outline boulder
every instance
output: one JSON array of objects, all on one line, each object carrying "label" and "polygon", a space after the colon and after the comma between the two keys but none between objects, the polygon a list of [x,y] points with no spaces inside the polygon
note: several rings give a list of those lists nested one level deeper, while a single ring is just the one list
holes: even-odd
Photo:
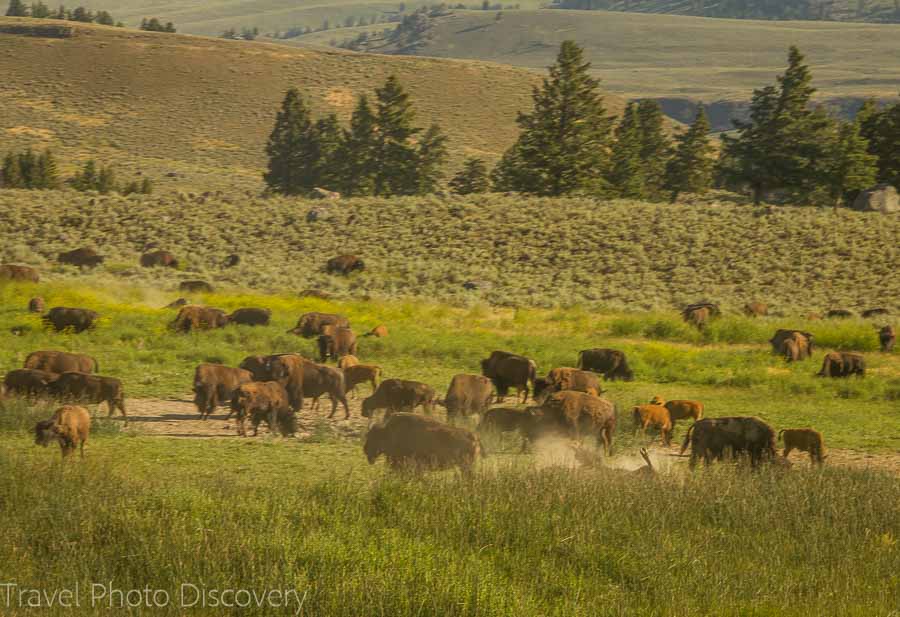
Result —
[{"label": "boulder", "polygon": [[875,211],[885,213],[900,212],[900,197],[896,188],[885,184],[881,184],[869,189],[861,192],[854,201],[853,208],[857,210],[866,211]]}]

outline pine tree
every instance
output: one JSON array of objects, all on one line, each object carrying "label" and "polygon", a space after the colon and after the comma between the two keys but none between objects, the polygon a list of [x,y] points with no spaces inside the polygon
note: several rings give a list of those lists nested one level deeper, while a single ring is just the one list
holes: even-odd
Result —
[{"label": "pine tree", "polygon": [[665,189],[670,192],[670,200],[673,204],[681,193],[692,193],[701,194],[707,191],[712,183],[713,157],[713,147],[709,139],[710,126],[704,107],[700,105],[692,126],[677,137],[675,151],[667,166]]},{"label": "pine tree", "polygon": [[9,152],[4,159],[2,170],[2,176],[0,176],[0,186],[11,189],[19,189],[26,188],[24,179],[19,164],[19,156]]},{"label": "pine tree", "polygon": [[87,23],[93,23],[94,17],[91,11],[82,6],[79,6],[74,9],[71,14],[70,19],[73,21]]},{"label": "pine tree", "polygon": [[641,157],[641,143],[640,120],[637,105],[629,102],[615,131],[616,140],[612,156],[612,165],[609,180],[617,195],[622,198],[633,199],[644,199],[647,194],[645,185],[644,162]]},{"label": "pine tree", "polygon": [[341,163],[342,178],[339,189],[343,196],[373,195],[375,189],[376,165],[376,154],[378,143],[376,132],[376,119],[365,95],[360,95],[357,105],[351,117],[349,131],[345,131],[342,143]]},{"label": "pine tree", "polygon": [[15,17],[24,17],[28,16],[28,10],[26,6],[22,0],[10,0],[7,11],[6,12],[6,16]]},{"label": "pine tree", "polygon": [[487,169],[484,161],[479,158],[470,158],[464,164],[463,169],[456,174],[449,182],[449,186],[453,193],[463,195],[488,192],[490,189],[490,184],[487,173]]},{"label": "pine tree", "polygon": [[68,182],[75,190],[84,191],[96,190],[98,183],[98,174],[95,161],[92,159],[86,162],[81,172],[76,173]]},{"label": "pine tree", "polygon": [[878,182],[900,187],[900,104],[896,104],[890,107],[880,108],[875,101],[867,101],[857,115],[857,121],[860,126],[860,133],[869,143],[868,152],[876,156],[878,161]]},{"label": "pine tree", "polygon": [[41,19],[50,18],[50,10],[48,6],[39,0],[38,2],[31,5],[31,17]]},{"label": "pine tree", "polygon": [[48,148],[37,158],[34,177],[32,182],[33,188],[44,189],[55,189],[59,187],[59,181],[58,170],[55,158]]},{"label": "pine tree", "polygon": [[533,94],[534,110],[528,114],[520,114],[517,121],[521,129],[520,138],[504,156],[493,174],[502,190],[513,190],[552,196],[574,193],[602,194],[606,188],[605,174],[608,167],[608,150],[612,119],[607,116],[598,89],[598,82],[589,75],[590,64],[584,60],[582,49],[572,41],[564,41],[561,46],[556,62],[550,69],[540,88],[535,88]]},{"label": "pine tree", "polygon": [[342,136],[341,129],[336,115],[332,114],[315,122],[314,131],[317,150],[314,154],[317,161],[316,177],[314,181],[316,186],[330,190],[334,190],[340,185],[342,172],[339,160],[342,143]]},{"label": "pine tree", "polygon": [[19,154],[18,159],[18,164],[24,188],[30,189],[35,188],[35,184],[37,173],[37,157],[30,148],[24,152]]},{"label": "pine tree", "polygon": [[440,182],[443,178],[443,165],[447,155],[446,139],[437,124],[432,124],[424,134],[418,145],[416,160],[417,184],[415,193],[420,194],[432,194],[438,191]]},{"label": "pine tree", "polygon": [[821,167],[822,173],[822,184],[827,187],[828,197],[835,208],[843,202],[848,193],[865,189],[875,184],[878,172],[877,157],[868,152],[868,142],[860,134],[860,128],[858,122],[837,122],[832,140],[827,147],[824,163]]},{"label": "pine tree", "polygon": [[143,194],[151,194],[153,191],[153,186],[152,181],[148,178],[144,178],[141,183],[140,187],[139,192]]},{"label": "pine tree", "polygon": [[671,143],[664,129],[664,117],[659,103],[653,100],[643,100],[638,104],[639,132],[641,145],[640,156],[643,163],[643,173],[646,197],[650,199],[661,199],[666,178],[666,167],[671,154]]},{"label": "pine tree", "polygon": [[95,18],[95,23],[102,25],[113,26],[115,23],[115,21],[110,13],[106,11],[99,11]]},{"label": "pine tree", "polygon": [[114,169],[110,166],[102,166],[98,174],[95,189],[102,194],[106,194],[117,191],[118,187],[116,180]]},{"label": "pine tree", "polygon": [[382,88],[376,89],[377,107],[376,115],[377,137],[376,156],[375,195],[383,196],[415,194],[417,187],[416,171],[417,151],[410,142],[411,138],[420,131],[413,126],[414,114],[408,95],[403,89],[396,77],[391,75]]},{"label": "pine tree", "polygon": [[317,155],[319,147],[309,111],[298,90],[292,87],[287,93],[277,116],[275,125],[267,143],[266,151],[269,158],[268,170],[264,175],[265,182],[273,191],[289,195],[298,195],[312,190],[315,186],[319,162]]}]

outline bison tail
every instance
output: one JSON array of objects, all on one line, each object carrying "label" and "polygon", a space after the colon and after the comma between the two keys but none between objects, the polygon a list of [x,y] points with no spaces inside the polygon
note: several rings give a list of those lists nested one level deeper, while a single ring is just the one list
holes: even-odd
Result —
[{"label": "bison tail", "polygon": [[93,360],[94,368],[94,372],[99,374],[100,370],[98,361],[95,357],[91,357],[92,362]]},{"label": "bison tail", "polygon": [[686,434],[679,453],[679,456],[683,455],[688,446],[689,445],[692,433],[697,423],[693,423],[689,428]]},{"label": "bison tail", "polygon": [[576,366],[579,370],[583,370],[583,351],[578,352],[578,358]]},{"label": "bison tail", "polygon": [[776,440],[779,441],[782,439],[782,435],[784,431],[784,429],[783,429],[778,432]]}]

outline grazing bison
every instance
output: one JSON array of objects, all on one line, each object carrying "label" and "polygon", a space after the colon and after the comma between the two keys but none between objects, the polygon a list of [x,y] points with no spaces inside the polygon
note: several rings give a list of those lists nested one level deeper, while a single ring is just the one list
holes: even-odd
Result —
[{"label": "grazing bison", "polygon": [[873,308],[872,309],[868,309],[862,312],[861,314],[863,318],[869,318],[887,315],[891,313],[888,308]]},{"label": "grazing bison", "polygon": [[510,387],[516,388],[517,392],[522,396],[522,402],[527,401],[529,393],[529,383],[533,384],[536,377],[536,364],[529,358],[503,351],[494,351],[488,358],[481,361],[482,375],[491,379],[497,392],[497,398],[500,403],[504,400]]},{"label": "grazing bison", "polygon": [[349,354],[339,357],[336,365],[341,370],[355,366],[360,364],[359,360],[356,356]]},{"label": "grazing bison", "polygon": [[100,369],[95,358],[84,354],[59,351],[36,351],[29,354],[26,358],[24,368],[37,369],[60,374],[66,372],[94,373]]},{"label": "grazing bison", "polygon": [[178,261],[172,253],[164,250],[157,250],[155,251],[147,252],[140,257],[140,265],[147,268],[152,267],[163,267],[178,268]]},{"label": "grazing bison", "polygon": [[804,428],[800,429],[784,429],[778,432],[778,438],[780,441],[783,437],[784,445],[783,458],[787,458],[791,451],[795,449],[809,454],[812,462],[820,465],[824,463],[824,442],[821,433],[809,428]]},{"label": "grazing bison", "polygon": [[704,406],[700,401],[686,400],[673,400],[667,401],[659,396],[654,396],[649,404],[664,406],[669,412],[669,416],[673,431],[679,419],[693,418],[695,422],[703,417],[704,410]]},{"label": "grazing bison", "polygon": [[634,424],[633,435],[640,428],[643,435],[649,426],[652,426],[659,429],[663,443],[668,446],[671,441],[672,424],[669,412],[667,408],[659,405],[649,404],[635,406],[632,411],[632,415]]},{"label": "grazing bison", "polygon": [[474,433],[463,428],[448,425],[431,418],[409,413],[396,413],[385,420],[384,424],[377,424],[370,429],[364,442],[364,451],[370,464],[374,463],[381,455],[385,455],[390,466],[395,469],[409,467],[424,469],[444,469],[458,466],[463,472],[468,473],[481,453],[481,442]]},{"label": "grazing bison", "polygon": [[833,378],[846,377],[853,375],[858,375],[862,378],[865,374],[865,359],[861,354],[848,352],[829,352],[824,356],[822,368],[816,376]]},{"label": "grazing bison", "polygon": [[320,361],[324,363],[330,358],[336,360],[341,357],[347,355],[357,355],[357,339],[355,334],[351,329],[344,327],[336,327],[332,332],[320,335],[317,340]]},{"label": "grazing bison", "polygon": [[326,271],[330,274],[348,275],[355,271],[362,271],[366,268],[363,260],[356,256],[352,255],[341,255],[327,260]]},{"label": "grazing bison", "polygon": [[580,351],[578,357],[577,368],[602,374],[606,380],[612,381],[616,380],[633,381],[634,377],[633,372],[628,365],[626,355],[622,351],[611,349],[598,348]]},{"label": "grazing bison", "polygon": [[171,329],[177,332],[189,332],[195,330],[202,330],[220,328],[226,326],[229,321],[228,315],[220,309],[196,305],[189,305],[181,308],[176,318],[170,325]]},{"label": "grazing bison", "polygon": [[376,410],[386,409],[385,415],[388,416],[396,412],[413,411],[417,406],[421,406],[426,413],[431,414],[435,400],[435,390],[422,382],[397,379],[388,379],[381,382],[373,394],[362,401],[362,417],[371,418]]},{"label": "grazing bison", "polygon": [[535,401],[541,402],[552,393],[567,390],[580,391],[598,396],[603,393],[600,380],[595,373],[573,368],[562,367],[552,369],[545,378],[539,378],[535,380],[533,394]]},{"label": "grazing bison", "polygon": [[296,434],[296,417],[288,402],[288,397],[283,386],[279,382],[269,381],[267,382],[253,382],[242,384],[236,389],[231,400],[231,409],[237,418],[237,431],[239,436],[246,436],[246,429],[245,422],[249,418],[253,427],[253,436],[257,436],[259,424],[263,421],[267,422],[270,432],[275,433],[276,429],[286,436]]},{"label": "grazing bison", "polygon": [[46,309],[46,305],[45,301],[43,297],[38,296],[30,299],[28,305],[28,311],[32,313],[43,313]]},{"label": "grazing bison", "polygon": [[188,301],[184,298],[178,298],[164,307],[164,308],[169,309],[181,308],[182,307],[188,305]]},{"label": "grazing bison", "polygon": [[708,418],[697,421],[689,428],[681,449],[681,454],[691,445],[690,467],[695,467],[698,459],[702,456],[706,465],[713,459],[723,459],[729,452],[733,455],[746,454],[750,456],[751,465],[755,467],[766,458],[774,459],[776,455],[775,445],[776,437],[774,429],[758,417],[724,417],[722,418]]},{"label": "grazing bison", "polygon": [[95,267],[102,263],[105,258],[97,253],[94,249],[88,248],[80,248],[66,252],[60,253],[57,258],[58,263],[71,265],[79,267]]},{"label": "grazing bison", "polygon": [[762,317],[768,315],[768,305],[760,302],[750,302],[745,305],[743,310],[746,316],[751,317]]},{"label": "grazing bison", "polygon": [[879,330],[879,338],[881,351],[886,353],[892,351],[895,343],[896,337],[895,332],[892,326],[886,325]]},{"label": "grazing bison", "polygon": [[80,450],[80,456],[84,459],[84,445],[89,436],[91,421],[88,411],[83,407],[66,405],[57,409],[51,419],[36,423],[35,429],[35,444],[46,447],[52,441],[57,441],[60,445],[62,457],[65,458],[77,448]]},{"label": "grazing bison", "polygon": [[208,418],[218,406],[232,399],[233,394],[240,385],[253,381],[253,375],[247,370],[229,367],[223,365],[205,363],[196,366],[193,384],[194,400],[198,412],[204,420]]},{"label": "grazing bison", "polygon": [[67,403],[76,403],[80,402],[96,404],[106,403],[108,407],[108,416],[112,416],[117,407],[127,423],[127,416],[124,404],[124,393],[120,379],[78,372],[65,372],[50,384],[49,390],[51,395]]},{"label": "grazing bison", "polygon": [[794,333],[791,337],[782,341],[782,354],[787,362],[798,362],[810,357],[809,343],[807,338],[798,333]]},{"label": "grazing bison", "polygon": [[38,271],[32,267],[9,264],[2,264],[0,267],[0,281],[25,282],[37,283],[41,280]]},{"label": "grazing bison", "polygon": [[229,268],[237,266],[240,262],[240,256],[236,254],[231,254],[226,257],[222,267]]},{"label": "grazing bison", "polygon": [[536,425],[538,432],[543,428],[552,426],[560,429],[571,438],[579,440],[586,435],[594,435],[598,445],[602,444],[607,457],[611,454],[612,444],[616,423],[616,411],[612,402],[586,393],[570,391],[562,391],[552,395],[537,409],[542,417]]},{"label": "grazing bison", "polygon": [[323,328],[326,326],[333,326],[339,328],[350,328],[349,320],[344,316],[333,314],[314,312],[310,312],[302,315],[299,319],[296,326],[287,332],[307,338],[312,338],[324,334]]},{"label": "grazing bison", "polygon": [[791,346],[784,346],[785,341],[792,340],[797,344],[798,350],[806,349],[806,354],[801,359],[808,357],[812,354],[814,347],[814,339],[812,333],[796,330],[782,329],[778,329],[769,341],[773,349],[773,353],[786,356]]},{"label": "grazing bison", "polygon": [[377,326],[362,336],[369,337],[377,337],[379,338],[388,336],[388,330],[386,326],[382,324]]},{"label": "grazing bison", "polygon": [[187,280],[179,283],[178,290],[190,293],[213,293],[214,289],[210,283],[200,280]]},{"label": "grazing bison", "polygon": [[291,407],[296,412],[302,410],[304,396],[313,398],[315,407],[320,396],[327,394],[331,398],[332,408],[328,418],[333,417],[339,402],[344,406],[346,419],[350,416],[349,408],[346,398],[346,388],[343,372],[337,369],[316,364],[296,354],[284,354],[270,357],[268,362],[271,378],[285,386]]},{"label": "grazing bison", "polygon": [[491,380],[484,376],[468,374],[457,374],[452,379],[445,398],[444,405],[446,407],[448,420],[452,419],[459,415],[466,416],[473,414],[480,414],[489,408],[493,394],[493,385]]},{"label": "grazing bison", "polygon": [[826,318],[849,318],[853,316],[853,312],[849,310],[843,309],[830,309],[826,314]]},{"label": "grazing bison", "polygon": [[240,325],[259,326],[265,326],[269,325],[271,316],[271,310],[260,308],[239,308],[228,315],[228,322]]},{"label": "grazing bison", "polygon": [[4,395],[16,396],[35,397],[50,396],[50,385],[59,377],[56,373],[35,369],[26,368],[9,371],[4,378],[2,391]]},{"label": "grazing bison", "polygon": [[49,310],[49,312],[42,316],[42,320],[56,331],[63,331],[69,328],[73,329],[75,333],[80,333],[93,327],[99,315],[94,311],[86,309],[59,307],[54,307]]},{"label": "grazing bison", "polygon": [[378,382],[382,369],[374,365],[368,365],[356,364],[351,366],[342,368],[345,380],[345,387],[347,392],[354,392],[357,385],[364,383],[370,383],[373,394],[377,388]]},{"label": "grazing bison", "polygon": [[703,302],[689,305],[682,310],[682,318],[688,323],[695,326],[699,329],[704,329],[711,319],[720,315],[720,310],[718,305],[713,303]]}]

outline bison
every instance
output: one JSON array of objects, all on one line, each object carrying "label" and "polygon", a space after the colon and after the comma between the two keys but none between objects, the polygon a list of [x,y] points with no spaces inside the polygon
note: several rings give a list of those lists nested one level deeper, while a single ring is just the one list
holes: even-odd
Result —
[{"label": "bison", "polygon": [[533,396],[535,400],[540,402],[552,393],[564,390],[570,390],[584,392],[598,396],[603,393],[600,380],[595,373],[573,368],[562,367],[552,369],[545,378],[535,379]]},{"label": "bison", "polygon": [[58,378],[58,374],[42,370],[26,368],[24,369],[16,369],[8,372],[4,378],[2,392],[6,395],[11,395],[29,397],[37,397],[48,396],[50,393],[50,385]]},{"label": "bison", "polygon": [[720,310],[717,304],[706,302],[690,304],[682,310],[682,318],[688,323],[700,329],[703,330],[711,319],[720,315]]},{"label": "bison", "polygon": [[95,358],[84,354],[59,351],[34,351],[27,356],[24,364],[24,368],[37,369],[59,374],[66,372],[96,373],[99,369],[98,363]]},{"label": "bison", "polygon": [[265,420],[270,430],[274,434],[278,430],[285,436],[293,435],[296,431],[296,417],[288,401],[288,396],[283,386],[277,381],[243,383],[237,387],[231,400],[231,409],[237,418],[237,431],[239,436],[246,436],[245,422],[249,418],[253,427],[253,436],[257,436],[259,424]]},{"label": "bison", "polygon": [[179,262],[172,253],[164,250],[157,250],[145,253],[140,258],[140,265],[145,268],[156,267],[161,267],[178,268]]},{"label": "bison", "polygon": [[616,380],[633,381],[634,375],[628,364],[626,356],[622,351],[611,349],[598,348],[579,351],[577,366],[581,370],[586,370],[602,374],[606,380],[612,381]]},{"label": "bison", "polygon": [[214,293],[214,288],[210,283],[200,280],[187,280],[179,283],[178,290],[190,293]]},{"label": "bison", "polygon": [[585,435],[593,435],[600,446],[602,444],[607,457],[611,454],[613,437],[617,421],[615,407],[611,401],[581,392],[561,391],[552,395],[538,408],[539,420],[534,427],[539,433],[545,428],[554,427],[560,429],[570,437],[579,440]]},{"label": "bison", "polygon": [[834,378],[847,377],[854,375],[858,375],[862,378],[865,374],[865,359],[861,354],[848,352],[830,352],[825,355],[822,367],[816,376]]},{"label": "bison", "polygon": [[344,374],[346,391],[351,392],[355,391],[356,386],[363,383],[370,383],[373,394],[377,388],[378,382],[382,369],[374,365],[368,365],[356,364],[342,369]]},{"label": "bison", "polygon": [[35,426],[35,444],[46,447],[52,441],[57,441],[60,445],[62,457],[65,458],[77,448],[79,449],[81,458],[84,458],[84,445],[89,436],[91,421],[88,411],[83,407],[66,405],[57,409],[51,419],[39,422]]},{"label": "bison", "polygon": [[271,356],[268,362],[271,378],[281,383],[286,389],[290,404],[294,411],[302,410],[304,397],[311,397],[317,403],[319,397],[326,394],[331,398],[332,408],[328,418],[333,417],[339,402],[344,406],[346,419],[350,416],[349,408],[346,398],[346,388],[343,372],[337,369],[316,364],[296,354],[282,354],[275,356]]},{"label": "bison", "polygon": [[42,320],[56,331],[63,331],[70,328],[76,333],[80,333],[93,327],[99,316],[96,312],[88,309],[59,307],[54,307],[49,310],[49,312],[42,316]]},{"label": "bison", "polygon": [[108,407],[108,416],[112,416],[117,407],[127,423],[127,416],[124,403],[124,393],[120,379],[78,372],[65,372],[50,384],[49,390],[51,395],[67,403],[76,403],[80,402],[96,404],[106,403]]},{"label": "bison", "polygon": [[228,315],[228,322],[240,325],[257,326],[269,326],[271,315],[271,310],[262,308],[239,308]]},{"label": "bison", "polygon": [[509,432],[520,431],[524,434],[529,424],[533,421],[534,413],[532,409],[500,407],[496,407],[487,410],[483,415],[476,429],[479,432],[491,431],[502,432]]},{"label": "bison", "polygon": [[860,314],[864,318],[870,318],[882,316],[890,314],[889,309],[880,307],[878,308],[874,308],[865,310]]},{"label": "bison", "polygon": [[240,256],[237,254],[229,254],[225,259],[223,266],[225,268],[229,268],[237,266],[241,260]]},{"label": "bison", "polygon": [[891,325],[886,325],[879,330],[879,338],[881,351],[887,353],[892,351],[895,344],[896,337],[894,329]]},{"label": "bison", "polygon": [[395,469],[410,467],[422,469],[442,469],[458,467],[465,473],[469,472],[482,451],[479,438],[469,430],[444,424],[434,419],[410,413],[396,413],[386,419],[384,423],[373,426],[367,434],[363,448],[369,463],[373,464],[383,454],[386,458],[390,466]]},{"label": "bison", "polygon": [[432,414],[435,400],[435,390],[422,382],[397,379],[387,379],[380,384],[372,395],[362,401],[362,417],[371,418],[376,410],[386,409],[385,415],[388,416],[396,412],[408,411],[412,412],[417,406],[421,406],[426,413]]},{"label": "bison", "polygon": [[11,264],[2,264],[0,267],[0,281],[25,282],[38,283],[40,280],[40,276],[37,270],[31,267]]},{"label": "bison", "polygon": [[359,359],[354,355],[348,354],[338,358],[337,367],[342,370],[355,366],[360,365]]},{"label": "bison", "polygon": [[46,309],[46,305],[45,301],[43,297],[38,296],[30,299],[28,305],[28,311],[32,313],[43,313]]},{"label": "bison", "polygon": [[845,309],[831,309],[825,314],[826,318],[836,318],[840,319],[849,318],[853,316],[853,312],[849,310]]},{"label": "bison", "polygon": [[649,404],[635,406],[632,411],[632,415],[634,424],[633,435],[640,428],[643,435],[649,426],[653,426],[659,429],[663,443],[668,446],[671,441],[672,424],[669,412],[667,408],[659,405]]},{"label": "bison", "polygon": [[452,419],[459,415],[466,416],[473,414],[480,414],[489,408],[493,394],[493,385],[491,380],[484,376],[468,374],[456,374],[451,381],[444,402],[447,412],[448,419]]},{"label": "bison", "polygon": [[503,351],[494,351],[488,358],[481,361],[482,375],[490,379],[496,388],[498,401],[502,402],[505,398],[510,387],[516,388],[518,393],[522,396],[522,402],[527,401],[529,394],[529,383],[533,385],[536,378],[536,364],[529,358]]},{"label": "bison", "polygon": [[774,459],[776,455],[775,445],[776,437],[774,429],[758,417],[723,417],[721,418],[707,418],[697,421],[689,428],[681,448],[682,455],[690,444],[691,450],[690,467],[694,468],[698,459],[702,457],[707,465],[714,459],[723,459],[729,452],[733,455],[745,454],[749,455],[753,468],[767,458]]},{"label": "bison", "polygon": [[351,329],[344,327],[337,327],[330,333],[320,335],[317,340],[320,361],[324,363],[330,358],[336,360],[341,357],[347,355],[357,355],[357,341],[355,333]]},{"label": "bison", "polygon": [[81,267],[88,267],[92,268],[97,266],[103,262],[105,258],[97,253],[93,248],[79,248],[58,254],[57,260],[59,263]]},{"label": "bison", "polygon": [[327,261],[326,270],[329,274],[337,274],[346,276],[355,271],[361,271],[365,270],[365,265],[362,259],[356,256],[346,254],[331,258]]},{"label": "bison", "polygon": [[784,450],[782,456],[786,459],[791,451],[795,449],[804,452],[808,453],[812,462],[821,465],[826,457],[824,454],[824,441],[821,433],[810,428],[803,428],[801,429],[784,429],[778,432],[778,439],[784,441]]},{"label": "bison", "polygon": [[229,318],[227,314],[220,309],[196,305],[188,305],[181,308],[175,320],[170,324],[170,328],[177,332],[182,332],[184,333],[196,330],[202,330],[220,328],[226,326],[229,322]]},{"label": "bison", "polygon": [[380,338],[388,336],[388,330],[386,326],[382,324],[375,327],[370,331],[362,336],[369,337],[376,337]]},{"label": "bison", "polygon": [[329,325],[340,328],[350,328],[349,320],[344,316],[333,314],[314,312],[310,312],[302,315],[299,319],[296,326],[287,332],[307,338],[312,338],[324,334],[323,328]]},{"label": "bison", "polygon": [[219,405],[231,400],[233,394],[240,385],[253,381],[253,375],[247,370],[216,364],[203,363],[196,367],[193,384],[194,402],[203,420],[207,419]]},{"label": "bison", "polygon": [[679,419],[693,418],[695,422],[703,417],[704,410],[704,406],[700,401],[686,400],[673,400],[667,401],[659,396],[654,396],[649,404],[664,406],[669,412],[669,416],[673,431]]},{"label": "bison", "polygon": [[768,305],[761,302],[750,302],[744,305],[743,311],[746,316],[751,317],[762,317],[768,315]]},{"label": "bison", "polygon": [[811,355],[814,349],[814,338],[812,333],[796,330],[782,329],[778,329],[769,341],[775,354],[786,355],[790,345],[784,346],[785,341],[792,340],[796,342],[799,349],[806,348],[807,353],[802,359]]}]

